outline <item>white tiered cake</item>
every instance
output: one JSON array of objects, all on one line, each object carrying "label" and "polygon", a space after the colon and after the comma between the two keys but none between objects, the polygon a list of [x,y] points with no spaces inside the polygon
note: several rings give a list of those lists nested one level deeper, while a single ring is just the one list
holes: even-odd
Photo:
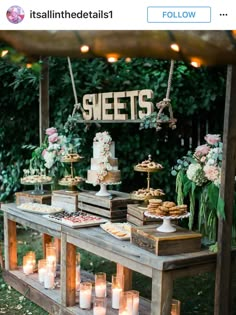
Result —
[{"label": "white tiered cake", "polygon": [[94,139],[93,146],[93,158],[91,158],[91,168],[87,174],[87,182],[95,184],[109,184],[118,183],[121,177],[118,168],[118,160],[115,156],[115,144],[109,134],[106,131],[102,133],[101,132],[97,133]]}]

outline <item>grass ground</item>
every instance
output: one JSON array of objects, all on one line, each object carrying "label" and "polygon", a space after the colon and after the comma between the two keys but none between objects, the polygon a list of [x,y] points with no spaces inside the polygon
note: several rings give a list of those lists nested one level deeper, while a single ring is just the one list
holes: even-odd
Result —
[{"label": "grass ground", "polygon": [[[181,315],[213,315],[214,289],[214,279],[212,274],[204,274],[200,276],[188,278],[182,278],[175,281],[174,286],[174,298],[181,301]],[[0,273],[0,314],[17,315],[47,315],[48,313],[31,302],[6,284],[3,280]],[[35,231],[27,230],[21,228],[18,233],[18,260],[20,265],[23,255],[27,251],[36,249],[36,255],[37,259],[42,257],[41,235]],[[80,251],[81,255],[81,268],[93,273],[106,270],[109,280],[110,275],[115,272],[116,265],[109,261],[96,256],[85,251]],[[150,299],[151,293],[151,279],[148,278],[137,273],[134,273],[133,280],[133,287],[140,292],[141,295]]]}]

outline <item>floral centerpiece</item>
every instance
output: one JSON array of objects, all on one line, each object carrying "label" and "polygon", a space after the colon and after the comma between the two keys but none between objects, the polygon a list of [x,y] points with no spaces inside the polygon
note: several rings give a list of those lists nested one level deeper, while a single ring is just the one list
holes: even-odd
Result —
[{"label": "floral centerpiece", "polygon": [[58,178],[62,176],[64,171],[64,166],[62,162],[62,157],[68,152],[67,145],[67,138],[63,135],[59,135],[57,130],[54,126],[50,128],[46,129],[46,136],[44,141],[41,146],[35,149],[32,154],[32,158],[30,161],[30,169],[38,168],[42,170],[48,170],[48,174],[54,178]]},{"label": "floral centerpiece", "polygon": [[184,202],[184,198],[189,197],[189,203],[191,215],[191,219],[189,221],[189,228],[193,227],[194,220],[197,216],[196,209],[198,205],[198,229],[211,240],[216,240],[217,223],[217,219],[219,216],[224,217],[224,204],[222,199],[220,198],[219,191],[221,179],[222,153],[223,144],[222,144],[220,135],[216,134],[207,134],[205,138],[206,143],[198,146],[195,150],[194,153],[190,152],[181,159],[177,159],[177,164],[172,169],[172,175],[176,176],[176,181],[177,203],[182,205]]}]

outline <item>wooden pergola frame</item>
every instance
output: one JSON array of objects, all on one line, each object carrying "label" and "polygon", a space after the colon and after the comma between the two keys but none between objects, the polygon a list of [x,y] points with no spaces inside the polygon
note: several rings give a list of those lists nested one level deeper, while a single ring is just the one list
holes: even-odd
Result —
[{"label": "wooden pergola frame", "polygon": [[[232,223],[233,219],[234,188],[235,182],[236,156],[236,59],[232,58],[232,64],[228,65],[226,89],[225,110],[224,121],[223,144],[223,156],[222,173],[220,194],[224,201],[225,205],[225,211],[226,219],[224,220],[220,218],[218,226],[218,247],[216,273],[215,290],[215,300],[214,315],[227,315],[232,314],[232,293],[231,295],[232,280],[231,273],[233,268],[231,258]],[[40,84],[40,140],[42,141],[45,129],[49,126],[49,101],[48,90],[49,74],[47,62],[43,62],[42,77]],[[66,56],[63,52],[59,55],[66,57]],[[170,53],[166,54],[170,57]],[[172,54],[170,58],[174,58]],[[159,57],[157,52],[157,58]],[[17,44],[15,46],[17,49]]]}]

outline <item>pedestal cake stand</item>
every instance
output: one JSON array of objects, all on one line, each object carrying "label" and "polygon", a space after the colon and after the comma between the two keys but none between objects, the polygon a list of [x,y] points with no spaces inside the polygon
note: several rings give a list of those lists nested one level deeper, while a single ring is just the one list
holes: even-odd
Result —
[{"label": "pedestal cake stand", "polygon": [[121,184],[121,182],[107,183],[98,183],[98,184],[93,182],[87,181],[86,182],[86,183],[91,184],[95,186],[99,184],[100,186],[100,190],[94,195],[98,196],[107,197],[111,196],[111,193],[107,190],[107,186],[110,185],[116,185]]},{"label": "pedestal cake stand", "polygon": [[174,216],[166,216],[156,215],[147,211],[144,212],[145,216],[152,218],[158,219],[162,219],[163,221],[162,226],[161,224],[158,228],[157,226],[157,231],[167,233],[171,232],[175,232],[176,230],[176,228],[171,224],[171,220],[173,220],[187,218],[191,215],[190,214],[189,212],[182,215]]}]

